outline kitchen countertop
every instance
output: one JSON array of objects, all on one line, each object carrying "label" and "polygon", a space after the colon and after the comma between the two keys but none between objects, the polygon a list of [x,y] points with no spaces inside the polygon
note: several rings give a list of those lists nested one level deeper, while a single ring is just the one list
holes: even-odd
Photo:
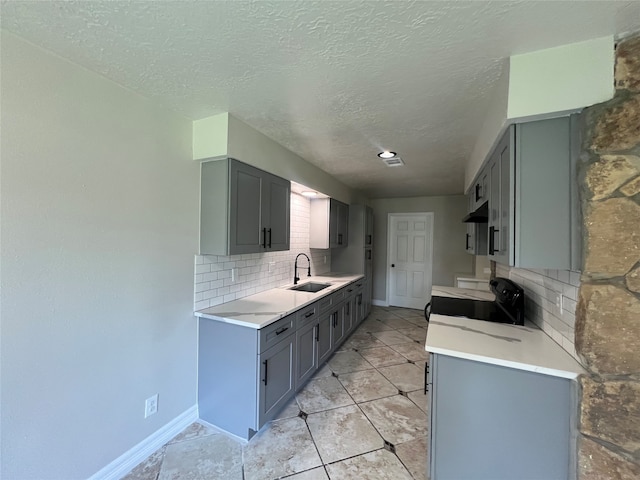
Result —
[{"label": "kitchen countertop", "polygon": [[448,297],[455,298],[464,298],[476,300],[487,300],[492,301],[496,298],[492,292],[488,291],[461,288],[445,286],[438,286],[434,285],[432,288],[432,296]]},{"label": "kitchen countertop", "polygon": [[465,318],[432,314],[429,323],[425,347],[425,351],[461,358],[564,378],[573,379],[586,372],[577,361],[534,324],[528,322],[523,326],[512,325]]},{"label": "kitchen countertop", "polygon": [[362,274],[333,273],[301,278],[299,285],[310,282],[323,283],[328,283],[332,285],[316,293],[288,290],[293,284],[267,290],[247,297],[197,311],[193,314],[198,317],[235,324],[256,329],[262,328],[336,291],[343,287],[364,277]]}]

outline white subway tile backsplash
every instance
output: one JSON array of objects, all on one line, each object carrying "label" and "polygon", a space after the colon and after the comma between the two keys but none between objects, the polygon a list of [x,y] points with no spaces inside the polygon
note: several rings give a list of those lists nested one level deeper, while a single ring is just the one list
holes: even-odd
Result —
[{"label": "white subway tile backsplash", "polygon": [[[575,325],[575,313],[580,283],[580,272],[562,270],[540,269],[527,269],[508,267],[496,264],[496,275],[510,278],[525,289],[525,317],[536,324],[565,350],[579,361],[574,345]],[[556,305],[556,298],[558,294],[563,294],[563,307],[561,312]]]}]

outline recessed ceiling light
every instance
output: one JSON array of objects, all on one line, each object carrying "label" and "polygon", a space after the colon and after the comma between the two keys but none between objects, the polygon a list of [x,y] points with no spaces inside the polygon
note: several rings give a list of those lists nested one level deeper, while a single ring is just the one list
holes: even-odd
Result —
[{"label": "recessed ceiling light", "polygon": [[392,158],[396,156],[396,152],[388,151],[384,151],[378,154],[379,157],[385,159]]},{"label": "recessed ceiling light", "polygon": [[315,197],[317,194],[317,192],[313,191],[303,191],[302,190],[301,195],[308,197]]}]

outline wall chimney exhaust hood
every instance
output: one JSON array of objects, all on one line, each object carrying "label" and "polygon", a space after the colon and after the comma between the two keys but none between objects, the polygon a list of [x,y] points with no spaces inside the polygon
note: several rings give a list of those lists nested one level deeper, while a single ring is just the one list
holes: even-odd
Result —
[{"label": "wall chimney exhaust hood", "polygon": [[462,221],[465,223],[488,223],[488,202],[485,202],[473,212],[470,213],[464,217]]}]

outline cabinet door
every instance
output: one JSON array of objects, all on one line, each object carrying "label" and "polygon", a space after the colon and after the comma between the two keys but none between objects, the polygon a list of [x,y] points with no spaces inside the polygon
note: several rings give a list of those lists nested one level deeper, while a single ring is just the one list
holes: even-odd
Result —
[{"label": "cabinet door", "polygon": [[348,242],[347,234],[348,230],[348,206],[334,199],[330,199],[329,222],[329,242],[330,248],[337,248],[346,247]]},{"label": "cabinet door", "polygon": [[273,418],[279,410],[295,393],[295,335],[292,334],[258,356],[260,376],[259,383],[258,427],[262,427],[266,422]]},{"label": "cabinet door", "polygon": [[373,247],[373,211],[371,207],[365,207],[365,243],[364,241],[365,247]]},{"label": "cabinet door", "polygon": [[490,259],[495,260],[500,248],[499,242],[500,240],[498,234],[501,229],[500,225],[501,217],[501,199],[500,190],[501,186],[500,175],[500,163],[495,152],[491,158],[489,164],[489,177],[490,193],[489,197],[488,240],[488,255]]},{"label": "cabinet door", "polygon": [[340,305],[332,314],[332,349],[335,349],[343,340],[345,334],[344,321],[344,314],[343,305]]},{"label": "cabinet door", "polygon": [[330,313],[325,313],[321,318],[318,327],[317,334],[318,366],[322,365],[328,358],[332,351],[332,343],[331,339],[333,315]]},{"label": "cabinet door", "polygon": [[348,235],[349,213],[349,206],[345,204],[339,204],[338,213],[338,245],[341,247],[346,247],[348,244]]},{"label": "cabinet door", "polygon": [[239,254],[259,252],[264,238],[261,238],[263,226],[262,221],[262,204],[264,200],[264,192],[263,171],[231,159],[229,173],[230,177],[229,202],[229,254]]},{"label": "cabinet door", "polygon": [[353,316],[353,299],[350,295],[344,303],[342,308],[343,312],[343,319],[344,325],[345,335],[347,335],[352,331],[354,327]]},{"label": "cabinet door", "polygon": [[511,177],[513,158],[513,134],[514,130],[511,126],[504,135],[497,147],[497,155],[496,162],[499,163],[499,190],[500,194],[499,215],[499,232],[495,233],[497,244],[497,250],[494,249],[494,260],[505,265],[510,265],[510,256],[513,236],[511,230],[512,201],[513,195],[511,188],[513,184]]},{"label": "cabinet door", "polygon": [[266,251],[276,251],[289,250],[290,240],[290,182],[274,175],[265,174],[265,194],[262,224],[266,231]]},{"label": "cabinet door", "polygon": [[467,253],[472,254],[476,254],[476,248],[475,250],[476,240],[476,224],[472,223],[466,223],[466,230],[465,249]]},{"label": "cabinet door", "polygon": [[296,380],[295,384],[297,389],[301,386],[314,374],[318,367],[317,342],[316,338],[318,334],[318,322],[312,322],[299,329],[296,333]]}]

